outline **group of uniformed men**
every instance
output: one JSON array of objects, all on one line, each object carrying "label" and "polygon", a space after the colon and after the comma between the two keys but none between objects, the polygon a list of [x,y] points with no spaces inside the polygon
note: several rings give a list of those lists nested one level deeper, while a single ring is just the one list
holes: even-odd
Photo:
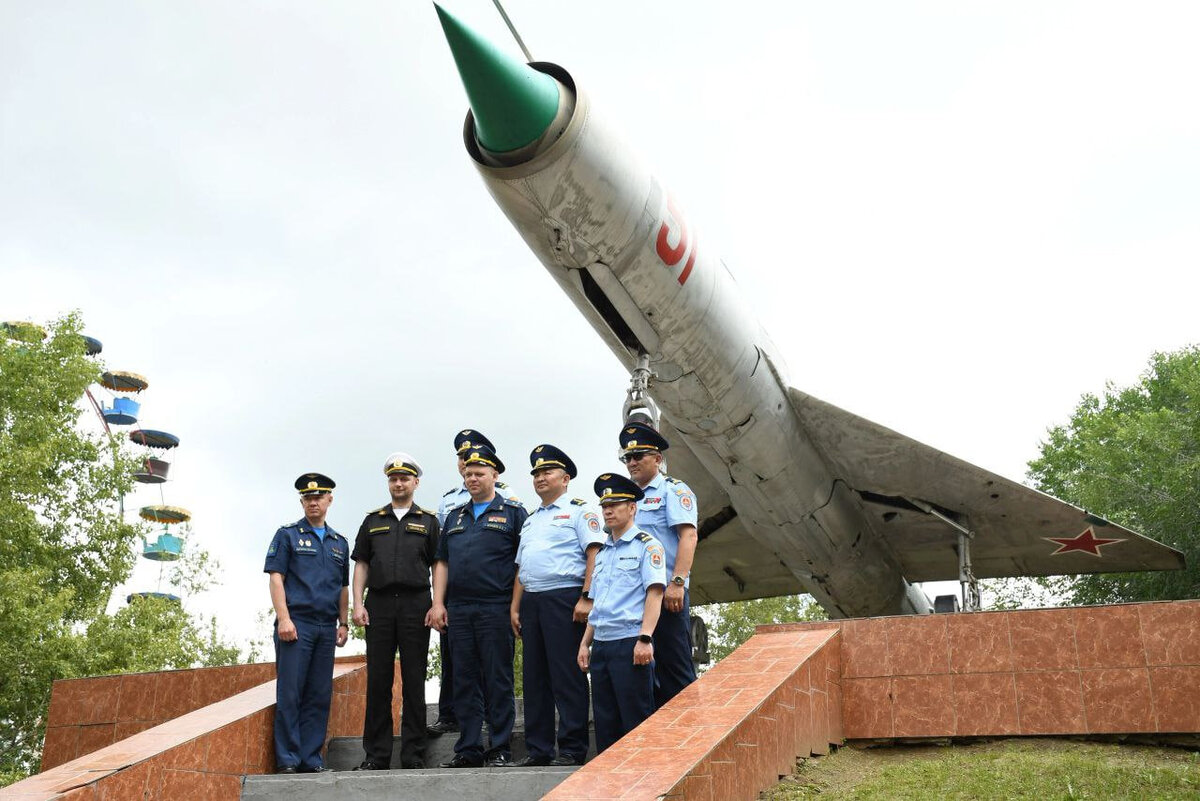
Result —
[{"label": "group of uniformed men", "polygon": [[[634,422],[623,427],[618,438],[629,477],[607,472],[593,482],[604,523],[588,502],[568,495],[577,467],[564,451],[545,443],[530,453],[531,475],[540,504],[531,514],[497,477],[506,470],[490,441],[476,430],[463,430],[453,440],[463,484],[447,492],[436,515],[413,500],[423,470],[409,453],[395,452],[384,463],[391,503],[367,514],[352,546],[325,521],[336,483],[318,472],[297,478],[304,518],[275,532],[265,563],[276,618],[277,696],[275,739],[277,773],[320,772],[332,689],[333,653],[348,640],[350,569],[353,559],[353,622],[366,630],[367,691],[361,771],[391,768],[394,659],[399,655],[402,683],[401,768],[423,768],[426,737],[459,731],[454,757],[439,767],[582,765],[588,752],[589,671],[597,752],[605,750],[695,680],[688,629],[688,579],[697,542],[697,501],[687,484],[664,475],[661,466],[668,442],[652,427]],[[513,761],[509,744],[515,717],[513,661],[516,637],[522,637],[527,757]],[[441,631],[442,686],[437,723],[425,726],[425,677],[430,628]],[[485,747],[481,730],[486,719],[490,743]]]}]

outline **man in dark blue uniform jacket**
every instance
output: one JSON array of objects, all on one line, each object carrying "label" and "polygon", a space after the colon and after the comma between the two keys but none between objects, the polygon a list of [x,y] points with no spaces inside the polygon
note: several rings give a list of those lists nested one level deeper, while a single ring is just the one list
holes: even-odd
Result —
[{"label": "man in dark blue uniform jacket", "polygon": [[[472,447],[465,457],[464,480],[471,498],[448,512],[435,556],[433,605],[425,621],[429,626],[448,631],[454,669],[453,699],[460,730],[454,757],[440,766],[452,768],[511,765],[510,740],[515,718],[513,659],[514,639],[509,613],[516,576],[515,560],[520,532],[528,513],[519,502],[503,498],[495,492],[495,480],[505,466],[489,447]],[[481,738],[485,700],[492,747],[485,754]]]},{"label": "man in dark blue uniform jacket", "polygon": [[321,752],[325,741],[332,691],[334,648],[344,646],[348,637],[349,546],[347,540],[326,524],[326,513],[332,501],[333,479],[318,473],[307,473],[296,480],[305,517],[277,530],[268,549],[264,569],[269,575],[270,596],[276,615],[274,638],[277,675],[277,700],[274,731],[277,773],[320,772],[324,770]]}]

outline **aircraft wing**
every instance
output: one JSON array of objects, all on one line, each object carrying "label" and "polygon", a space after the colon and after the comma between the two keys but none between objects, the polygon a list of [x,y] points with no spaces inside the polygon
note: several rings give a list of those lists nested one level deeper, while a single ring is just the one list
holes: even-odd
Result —
[{"label": "aircraft wing", "polygon": [[698,531],[700,540],[693,566],[689,591],[692,604],[735,601],[798,594],[807,591],[776,554],[753,539],[739,520],[727,494],[687,446],[684,439],[664,418],[659,423],[659,429],[672,445],[664,455],[668,464],[668,472],[686,482],[696,494],[699,507]]},{"label": "aircraft wing", "polygon": [[925,509],[932,507],[975,533],[970,548],[974,575],[979,578],[1183,569],[1183,553],[1036,490],[1001,477],[794,389],[789,391],[790,401],[817,449],[825,456],[832,474],[857,492],[875,529],[895,553],[908,581],[958,580],[957,530]]}]

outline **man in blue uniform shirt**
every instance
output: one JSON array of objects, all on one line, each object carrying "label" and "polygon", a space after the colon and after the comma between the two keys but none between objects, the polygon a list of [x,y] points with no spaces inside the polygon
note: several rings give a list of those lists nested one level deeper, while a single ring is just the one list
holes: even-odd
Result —
[{"label": "man in blue uniform shirt", "polygon": [[[459,731],[453,707],[453,664],[447,636],[444,632],[439,635],[439,644],[441,673],[437,721],[426,730],[430,735],[436,737],[445,733]],[[465,456],[473,445],[483,445],[495,452],[496,448],[486,436],[477,430],[466,429],[459,432],[454,439],[454,446],[457,457],[457,468],[461,477],[465,471]],[[464,482],[444,493],[437,514],[439,525],[444,526],[447,515],[451,510],[468,502],[470,495]],[[519,499],[504,482],[496,481],[495,492],[502,497],[520,503]]]},{"label": "man in blue uniform shirt", "polygon": [[295,481],[305,516],[298,521],[278,529],[268,549],[264,569],[269,575],[270,596],[276,616],[274,637],[277,677],[277,702],[274,723],[274,739],[277,773],[316,772],[324,771],[321,752],[325,741],[332,691],[334,650],[347,642],[349,552],[348,541],[325,523],[335,484],[328,476],[308,472]]},{"label": "man in blue uniform shirt", "polygon": [[[513,594],[511,612],[513,632],[522,639],[525,727],[528,755],[514,764],[518,767],[553,765],[582,765],[589,747],[588,726],[589,695],[586,677],[576,668],[576,658],[592,603],[588,592],[596,554],[605,539],[598,515],[581,499],[567,499],[568,482],[577,475],[577,468],[567,454],[549,443],[535,447],[530,455],[534,488],[542,503],[526,520],[517,553],[518,575]],[[557,757],[555,753],[555,707],[558,711]]]},{"label": "man in blue uniform shirt", "polygon": [[638,504],[636,525],[660,541],[666,552],[666,566],[669,582],[663,598],[663,611],[655,631],[656,660],[655,664],[656,708],[663,705],[696,679],[689,633],[690,604],[688,590],[689,578],[697,542],[697,503],[694,493],[686,484],[662,473],[663,452],[670,446],[667,440],[651,427],[634,421],[623,427],[619,436],[622,456],[630,476],[645,494]]},{"label": "man in blue uniform shirt", "polygon": [[630,479],[614,474],[603,474],[594,483],[609,534],[598,555],[590,589],[595,601],[576,659],[581,670],[591,670],[596,744],[599,754],[654,713],[654,675],[655,643],[652,634],[659,619],[666,576],[664,547],[634,523],[642,490]]},{"label": "man in blue uniform shirt", "polygon": [[[519,503],[495,494],[495,480],[504,467],[499,458],[486,446],[474,446],[466,453],[464,478],[471,500],[449,512],[435,557],[433,603],[425,624],[449,632],[450,653],[455,666],[453,684],[454,709],[461,730],[453,758],[440,766],[449,768],[511,765],[510,739],[515,719],[513,668],[514,640],[509,613],[516,573],[515,560],[520,532],[528,513]],[[485,708],[491,736],[491,747],[485,754],[481,738]]]}]

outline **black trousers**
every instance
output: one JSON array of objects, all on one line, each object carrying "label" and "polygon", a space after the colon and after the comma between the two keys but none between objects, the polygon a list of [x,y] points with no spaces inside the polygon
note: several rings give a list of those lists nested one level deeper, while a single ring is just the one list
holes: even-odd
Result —
[{"label": "black trousers", "polygon": [[426,744],[426,716],[425,683],[430,631],[424,624],[424,618],[431,605],[429,590],[397,591],[368,590],[365,603],[370,622],[366,629],[367,689],[363,744],[367,760],[390,767],[393,747],[392,689],[394,680],[394,660],[399,653],[402,685],[401,741],[401,764],[423,758]]}]

